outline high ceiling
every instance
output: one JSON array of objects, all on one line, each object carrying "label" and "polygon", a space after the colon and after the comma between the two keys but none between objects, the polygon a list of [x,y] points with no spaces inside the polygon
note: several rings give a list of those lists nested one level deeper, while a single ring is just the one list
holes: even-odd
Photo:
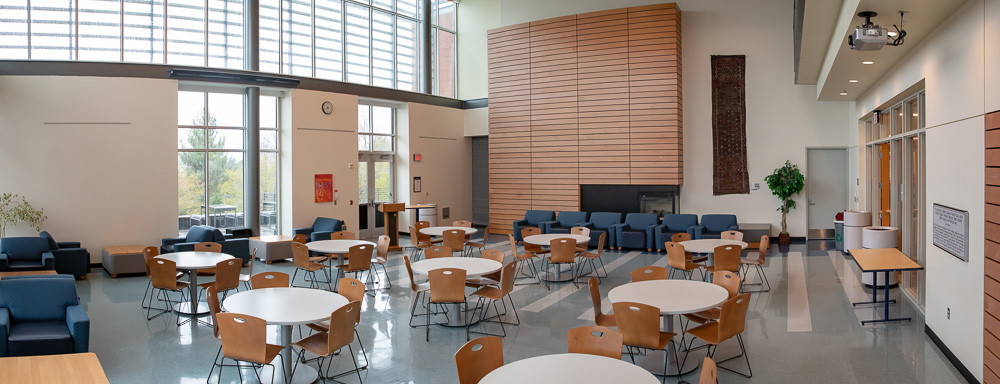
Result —
[{"label": "high ceiling", "polygon": [[[817,84],[817,100],[832,101],[854,100],[863,93],[876,81],[884,75],[967,0],[800,0],[803,6],[801,46],[796,77],[796,84]],[[879,14],[871,21],[894,32],[893,24],[899,25],[899,11],[905,11],[903,26],[907,33],[904,44],[900,46],[886,46],[878,51],[852,51],[847,44],[847,37],[864,19],[856,15],[862,11],[874,11]],[[854,84],[849,80],[858,80]],[[866,65],[865,61],[874,62]]]}]

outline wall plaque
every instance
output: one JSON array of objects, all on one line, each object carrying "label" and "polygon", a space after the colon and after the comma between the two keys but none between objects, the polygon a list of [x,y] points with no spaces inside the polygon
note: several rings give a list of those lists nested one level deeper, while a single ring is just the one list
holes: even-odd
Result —
[{"label": "wall plaque", "polygon": [[969,227],[969,212],[934,203],[933,206],[933,230],[932,239],[935,246],[968,263]]}]

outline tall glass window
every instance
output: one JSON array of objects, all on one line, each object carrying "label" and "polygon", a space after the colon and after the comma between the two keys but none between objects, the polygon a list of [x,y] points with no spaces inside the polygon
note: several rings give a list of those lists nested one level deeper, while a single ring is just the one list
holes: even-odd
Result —
[{"label": "tall glass window", "polygon": [[432,0],[434,4],[433,35],[435,42],[433,46],[434,56],[432,73],[434,88],[433,93],[437,95],[454,98],[456,94],[456,51],[457,47],[456,34],[457,11],[455,2],[446,0]]},{"label": "tall glass window", "polygon": [[261,96],[260,102],[260,226],[262,235],[273,235],[278,234],[280,216],[278,215],[279,209],[279,187],[280,183],[279,170],[279,136],[278,125],[280,120],[279,98],[274,96]]}]

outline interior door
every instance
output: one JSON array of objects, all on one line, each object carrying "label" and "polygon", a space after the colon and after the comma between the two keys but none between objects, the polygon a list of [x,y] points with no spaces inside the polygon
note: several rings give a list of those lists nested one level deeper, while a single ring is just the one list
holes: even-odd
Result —
[{"label": "interior door", "polygon": [[808,204],[808,234],[810,239],[833,239],[835,235],[833,221],[837,213],[846,209],[848,203],[847,150],[842,148],[808,148],[807,154],[806,189]]},{"label": "interior door", "polygon": [[878,146],[879,158],[879,176],[880,174],[879,189],[880,209],[878,222],[880,226],[891,226],[890,216],[891,212],[891,179],[890,175],[891,165],[891,152],[889,143],[883,143]]},{"label": "interior door", "polygon": [[359,237],[363,239],[375,238],[384,233],[384,217],[377,209],[380,204],[394,201],[393,188],[393,156],[385,154],[360,154],[358,164],[359,186]]}]

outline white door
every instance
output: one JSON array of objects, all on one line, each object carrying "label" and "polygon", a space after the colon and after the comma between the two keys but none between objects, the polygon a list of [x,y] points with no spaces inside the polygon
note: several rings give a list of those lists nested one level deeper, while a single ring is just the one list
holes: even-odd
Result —
[{"label": "white door", "polygon": [[847,151],[843,148],[807,148],[806,188],[808,219],[808,239],[834,239],[834,218],[837,213],[846,209],[848,205]]}]

